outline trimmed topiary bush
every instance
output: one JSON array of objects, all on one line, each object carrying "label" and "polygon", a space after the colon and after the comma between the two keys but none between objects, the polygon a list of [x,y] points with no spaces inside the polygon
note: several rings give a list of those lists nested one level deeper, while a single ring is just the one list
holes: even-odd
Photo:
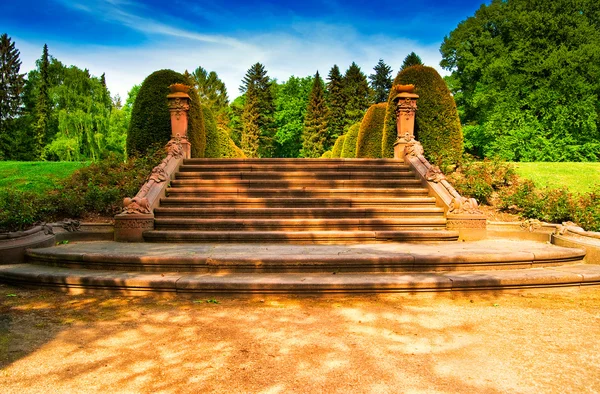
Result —
[{"label": "trimmed topiary bush", "polygon": [[230,137],[228,132],[225,128],[218,127],[217,129],[219,141],[219,148],[220,158],[246,158],[246,156],[242,150],[238,147]]},{"label": "trimmed topiary bush", "polygon": [[340,158],[341,156],[342,151],[345,139],[345,135],[340,135],[337,139],[332,149],[331,154],[331,158]]},{"label": "trimmed topiary bush", "polygon": [[[147,151],[149,146],[156,144],[163,146],[169,141],[171,134],[171,124],[167,96],[170,92],[168,87],[175,83],[189,83],[183,75],[172,70],[159,70],[148,76],[144,81],[134,103],[126,142],[128,156],[143,156]],[[188,137],[192,145],[192,157],[203,157],[206,141],[202,112],[198,95],[194,89],[190,89],[190,109],[188,115]]]},{"label": "trimmed topiary bush", "polygon": [[[406,68],[398,74],[394,81],[394,85],[414,84],[416,88],[415,92],[420,96],[417,102],[418,107],[415,124],[415,137],[420,141],[429,160],[438,165],[454,164],[459,162],[463,152],[463,137],[459,118],[454,100],[446,84],[436,70],[430,67],[418,65]],[[396,138],[396,123],[395,106],[392,101],[399,92],[393,87],[390,92],[386,114],[384,134],[382,149],[383,157],[393,157],[393,144]]]},{"label": "trimmed topiary bush", "polygon": [[387,103],[379,103],[371,106],[367,111],[361,123],[357,139],[356,158],[382,158],[382,139],[384,123],[386,113]]},{"label": "trimmed topiary bush", "polygon": [[212,112],[206,105],[202,104],[201,107],[203,116],[205,131],[206,138],[205,157],[210,158],[220,158],[221,151],[220,153],[221,148],[219,138],[219,133],[217,129],[217,124]]},{"label": "trimmed topiary bush", "polygon": [[332,158],[332,151],[326,151],[326,153],[325,151],[321,157],[322,158],[329,159],[327,158]]},{"label": "trimmed topiary bush", "polygon": [[345,138],[340,158],[356,158],[356,148],[358,135],[361,122],[353,124],[355,125],[350,126],[346,134],[345,133]]}]

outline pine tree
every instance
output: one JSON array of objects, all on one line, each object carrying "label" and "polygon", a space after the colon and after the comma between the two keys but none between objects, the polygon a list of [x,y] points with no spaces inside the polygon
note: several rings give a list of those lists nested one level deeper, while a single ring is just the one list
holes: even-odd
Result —
[{"label": "pine tree", "polygon": [[10,137],[8,134],[8,126],[19,114],[22,103],[22,94],[25,82],[24,75],[19,73],[21,64],[19,57],[20,53],[15,47],[15,44],[5,32],[0,38],[0,157],[4,157],[5,153],[9,150],[8,146]]},{"label": "pine tree", "polygon": [[328,112],[327,123],[328,127],[327,138],[325,145],[327,149],[333,146],[338,137],[344,134],[345,121],[346,115],[345,111],[346,103],[346,98],[344,94],[344,81],[338,66],[334,65],[331,69],[328,75],[327,92],[327,100]]},{"label": "pine tree", "polygon": [[[259,63],[255,63],[247,72],[240,87],[240,92],[245,93],[246,97],[246,101],[244,106],[243,127],[243,134],[247,134],[247,136],[242,135],[242,148],[248,157],[272,157],[274,152],[274,141],[275,131],[274,115],[275,107],[271,81],[263,65]],[[255,150],[254,138],[258,138],[258,144]]]},{"label": "pine tree", "polygon": [[369,97],[370,91],[365,74],[361,71],[360,67],[353,62],[344,75],[344,92],[347,99],[347,103],[345,107],[346,117],[346,126],[348,127],[358,122],[360,122],[366,110],[369,106]]},{"label": "pine tree", "polygon": [[379,61],[374,68],[375,73],[369,76],[370,86],[373,92],[373,103],[377,103],[386,102],[388,97],[389,91],[392,85],[392,80],[391,76],[392,70],[388,65],[384,63],[383,59],[379,59]]},{"label": "pine tree", "polygon": [[218,124],[225,125],[227,124],[229,120],[227,116],[229,101],[226,87],[223,81],[218,76],[216,72],[212,71],[210,73],[202,67],[198,67],[191,75],[194,84],[197,89],[202,103],[209,107],[214,114]]},{"label": "pine tree", "polygon": [[325,150],[325,144],[327,140],[327,109],[325,101],[323,82],[317,70],[310,94],[304,123],[303,136],[303,142],[301,154],[302,157],[317,158],[321,156]]},{"label": "pine tree", "polygon": [[49,66],[50,64],[47,44],[44,44],[43,53],[39,63],[40,74],[39,89],[36,105],[36,109],[35,142],[35,156],[39,159],[41,159],[42,153],[49,127],[51,112],[51,104],[49,94],[50,83],[49,78]]},{"label": "pine tree", "polygon": [[407,68],[416,65],[423,65],[423,63],[421,59],[415,52],[411,52],[410,54],[406,56],[401,67],[400,71],[402,71]]}]

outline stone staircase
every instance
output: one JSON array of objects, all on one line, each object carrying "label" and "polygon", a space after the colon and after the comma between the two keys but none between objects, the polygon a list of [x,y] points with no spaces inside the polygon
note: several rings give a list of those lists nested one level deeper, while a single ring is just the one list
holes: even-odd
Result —
[{"label": "stone staircase", "polygon": [[151,242],[262,242],[323,244],[330,243],[362,243],[392,241],[454,241],[459,237],[457,232],[447,231],[443,208],[437,207],[435,197],[428,197],[428,192],[409,166],[396,160],[376,159],[186,159],[167,190],[167,197],[160,201],[160,207],[156,208],[154,230],[143,233],[145,240]]}]

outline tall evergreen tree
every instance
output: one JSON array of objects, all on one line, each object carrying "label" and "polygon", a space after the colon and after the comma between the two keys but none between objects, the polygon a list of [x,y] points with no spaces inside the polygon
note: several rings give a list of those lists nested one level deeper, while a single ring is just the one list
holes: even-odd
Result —
[{"label": "tall evergreen tree", "polygon": [[47,44],[45,44],[43,48],[43,53],[41,58],[39,61],[40,77],[37,100],[35,109],[36,113],[35,138],[35,156],[41,160],[42,152],[49,127],[51,112],[51,105],[49,93],[50,86],[49,75],[49,66],[50,64]]},{"label": "tall evergreen tree", "polygon": [[20,74],[20,70],[21,62],[19,58],[20,53],[6,33],[0,36],[0,158],[5,156],[8,147],[10,136],[8,135],[9,123],[19,114],[22,103],[22,94],[24,86],[24,74]]},{"label": "tall evergreen tree", "polygon": [[346,122],[346,115],[345,111],[346,103],[346,98],[344,92],[344,82],[343,77],[337,65],[334,65],[331,69],[328,75],[327,94],[328,118],[327,116],[328,134],[325,146],[326,149],[331,148],[339,136],[343,135]]},{"label": "tall evergreen tree", "polygon": [[369,107],[369,99],[370,91],[366,76],[355,62],[353,62],[344,75],[344,91],[347,101],[345,109],[346,115],[346,126],[348,127],[356,123],[361,121],[367,108]]},{"label": "tall evergreen tree", "polygon": [[401,67],[400,71],[402,71],[407,68],[412,66],[419,65],[423,65],[423,63],[421,59],[415,52],[411,52],[410,54],[406,56]]},{"label": "tall evergreen tree", "polygon": [[392,85],[392,80],[391,76],[392,70],[382,59],[378,59],[380,60],[374,68],[375,73],[369,76],[370,84],[373,94],[373,103],[377,103],[386,102],[388,97],[389,91]]},{"label": "tall evergreen tree", "polygon": [[321,156],[325,150],[325,144],[327,140],[327,110],[324,91],[323,81],[317,71],[310,94],[304,123],[302,148],[301,155],[303,157],[316,158]]},{"label": "tall evergreen tree", "polygon": [[[264,67],[261,63],[256,63],[250,67],[245,76],[240,87],[240,92],[246,94],[246,101],[244,107],[244,112],[242,117],[243,123],[243,134],[241,140],[242,148],[248,157],[273,157],[275,129],[274,116],[275,107],[272,86],[272,82],[268,76]],[[258,141],[254,140],[258,137]]]},{"label": "tall evergreen tree", "polygon": [[226,87],[223,81],[218,77],[217,73],[213,71],[209,72],[201,66],[192,72],[191,77],[198,91],[202,103],[209,107],[215,116],[218,123],[224,125],[228,123],[227,113],[228,111],[229,101]]}]

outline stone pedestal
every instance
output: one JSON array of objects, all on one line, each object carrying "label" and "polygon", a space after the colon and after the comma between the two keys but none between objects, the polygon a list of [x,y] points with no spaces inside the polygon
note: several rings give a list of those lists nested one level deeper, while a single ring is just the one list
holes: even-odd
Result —
[{"label": "stone pedestal", "polygon": [[184,150],[184,158],[191,158],[191,145],[188,140],[188,113],[190,106],[190,97],[188,93],[190,87],[183,84],[174,84],[168,87],[172,92],[167,96],[171,118],[172,134],[172,138],[181,138],[181,143]]},{"label": "stone pedestal", "polygon": [[397,129],[397,139],[394,145],[394,158],[397,159],[404,160],[404,147],[410,142],[415,139],[414,129],[418,95],[414,93],[415,85],[401,85],[396,87],[396,90],[401,92],[395,96],[393,100],[396,105]]},{"label": "stone pedestal", "polygon": [[118,242],[143,242],[143,232],[145,231],[154,229],[154,214],[131,214],[123,213],[115,216],[114,233],[114,240]]},{"label": "stone pedestal", "polygon": [[485,239],[487,238],[486,222],[486,216],[482,214],[448,214],[446,227],[448,230],[459,231],[459,240],[468,241],[473,241]]}]

